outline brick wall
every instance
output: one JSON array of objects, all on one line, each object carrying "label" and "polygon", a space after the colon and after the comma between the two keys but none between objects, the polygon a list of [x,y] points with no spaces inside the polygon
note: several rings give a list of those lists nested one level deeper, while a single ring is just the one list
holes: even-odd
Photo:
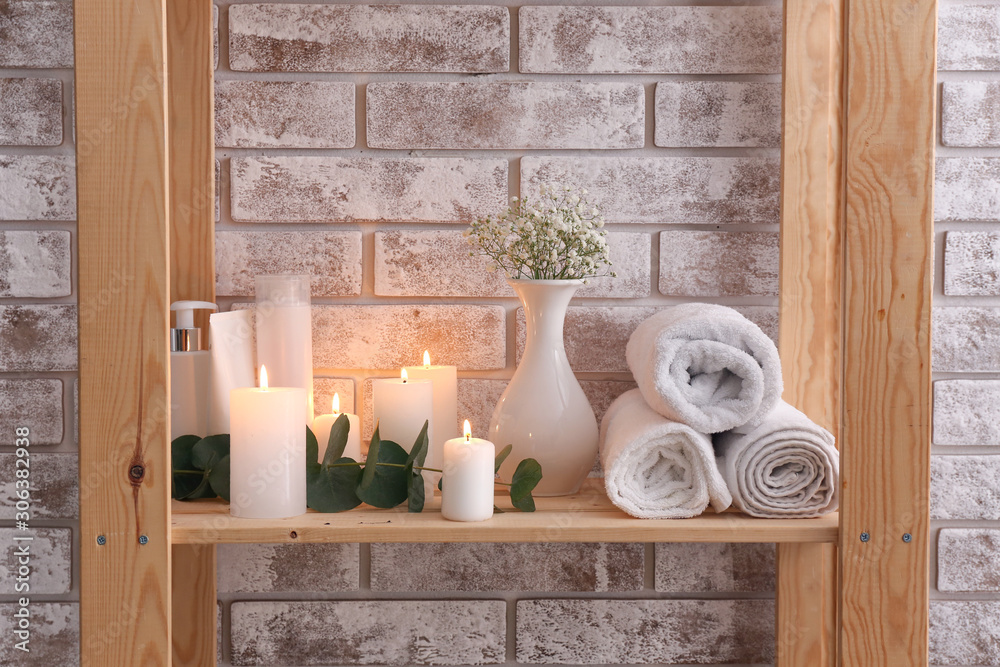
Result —
[{"label": "brick wall", "polygon": [[[736,306],[776,337],[780,27],[779,3],[685,7],[589,7],[410,4],[390,9],[344,4],[218,4],[217,136],[221,178],[217,246],[219,302],[227,309],[251,303],[256,272],[313,272],[317,406],[338,390],[348,406],[370,415],[370,377],[392,375],[430,347],[436,362],[460,365],[460,411],[482,432],[523,346],[523,319],[507,286],[466,253],[459,233],[468,221],[549,180],[572,181],[588,188],[605,209],[619,279],[593,281],[573,304],[566,325],[568,353],[598,413],[630,385],[623,348],[632,329],[658,306],[696,298]],[[773,659],[773,547],[769,545],[541,545],[227,545],[219,548],[220,655],[230,665],[586,663],[759,664]],[[10,545],[13,427],[33,428],[38,552],[36,648],[28,664],[74,664],[78,641],[77,494],[74,413],[76,354],[75,204],[70,2],[0,0],[0,554]],[[935,416],[933,479],[932,663],[1000,666],[1000,415],[993,406],[1000,391],[1000,6],[944,2],[940,11],[941,125],[937,185],[938,253],[934,326]],[[7,636],[13,589],[0,569],[0,632]],[[7,641],[0,642],[0,663],[14,658]]]}]

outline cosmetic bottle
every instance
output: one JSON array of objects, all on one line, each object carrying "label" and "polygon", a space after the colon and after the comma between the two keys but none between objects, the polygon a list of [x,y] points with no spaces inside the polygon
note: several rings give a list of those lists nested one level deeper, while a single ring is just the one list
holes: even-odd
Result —
[{"label": "cosmetic bottle", "polygon": [[209,350],[203,349],[201,331],[194,323],[194,311],[204,309],[215,311],[218,307],[214,303],[198,301],[176,301],[170,307],[176,314],[176,325],[170,332],[171,400],[171,440],[183,435],[195,435],[203,437],[208,434],[208,423],[211,392],[211,360]]}]

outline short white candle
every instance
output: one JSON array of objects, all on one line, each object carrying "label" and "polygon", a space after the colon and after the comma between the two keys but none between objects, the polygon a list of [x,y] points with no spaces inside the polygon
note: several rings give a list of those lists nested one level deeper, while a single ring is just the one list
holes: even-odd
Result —
[{"label": "short white candle", "polygon": [[441,510],[443,518],[455,521],[483,521],[493,517],[494,495],[494,470],[495,448],[493,443],[484,439],[472,438],[470,424],[466,419],[464,426],[465,436],[445,441],[443,450],[442,503]]},{"label": "short white candle", "polygon": [[236,388],[230,394],[231,481],[231,514],[238,517],[255,518],[283,518],[297,516],[306,512],[306,450],[305,425],[307,421],[306,389],[268,387],[266,368],[260,367],[260,388]]},{"label": "short white candle", "polygon": [[313,392],[313,373],[310,275],[257,275],[256,280],[256,319],[257,363],[270,369],[272,385],[286,387],[300,387],[307,390],[308,424],[314,419]]},{"label": "short white candle", "polygon": [[444,365],[431,366],[429,351],[424,351],[423,366],[405,366],[411,380],[422,379],[430,380],[433,387],[433,431],[429,433],[429,449],[426,461],[426,466],[440,469],[443,464],[443,445],[445,441],[459,436],[457,417],[457,367]]},{"label": "short white candle", "polygon": [[433,389],[430,380],[409,380],[405,368],[399,378],[387,378],[373,380],[373,411],[374,423],[378,425],[380,439],[394,441],[409,453],[426,420],[431,421],[428,432],[433,428]]},{"label": "short white candle", "polygon": [[[330,433],[337,419],[341,416],[340,407],[339,393],[335,393],[332,402],[332,413],[318,416],[313,423],[313,431],[317,438],[319,451],[319,462],[322,463],[327,449]],[[357,415],[346,413],[350,425],[347,444],[342,456],[354,459],[356,461],[360,461],[361,452],[360,443],[360,422]]]}]

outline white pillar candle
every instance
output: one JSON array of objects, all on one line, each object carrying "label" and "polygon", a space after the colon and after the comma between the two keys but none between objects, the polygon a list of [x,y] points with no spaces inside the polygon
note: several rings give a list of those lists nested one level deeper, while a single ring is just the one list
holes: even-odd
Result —
[{"label": "white pillar candle", "polygon": [[401,374],[401,378],[382,378],[373,381],[373,411],[374,423],[378,425],[380,439],[394,441],[409,453],[426,420],[430,422],[428,432],[433,428],[433,388],[430,380],[409,380],[405,368]]},{"label": "white pillar candle", "polygon": [[256,280],[256,316],[257,364],[268,366],[271,384],[275,386],[302,388],[306,390],[308,423],[314,419],[310,275],[257,275]]},{"label": "white pillar candle", "polygon": [[267,370],[262,366],[260,388],[236,388],[230,392],[231,484],[230,492],[231,514],[238,517],[257,518],[283,518],[297,516],[306,512],[306,451],[305,426],[307,422],[305,389],[268,387]]},{"label": "white pillar candle", "polygon": [[493,517],[494,495],[494,471],[495,447],[493,443],[484,439],[472,438],[470,424],[466,419],[464,427],[465,436],[445,441],[443,451],[442,501],[441,512],[445,519],[456,521],[483,521]]},{"label": "white pillar candle", "polygon": [[457,366],[431,366],[429,351],[424,351],[424,366],[405,366],[411,380],[426,379],[431,381],[433,388],[433,432],[429,434],[430,446],[426,463],[428,467],[440,469],[443,463],[443,446],[445,441],[459,436],[457,417]]},{"label": "white pillar candle", "polygon": [[[322,463],[327,449],[330,433],[335,423],[340,416],[339,393],[335,393],[332,402],[332,413],[317,416],[313,424],[313,431],[317,438],[319,451],[319,462]],[[360,461],[361,454],[360,441],[360,422],[357,415],[346,413],[350,425],[347,444],[342,456],[354,459],[356,461]]]}]

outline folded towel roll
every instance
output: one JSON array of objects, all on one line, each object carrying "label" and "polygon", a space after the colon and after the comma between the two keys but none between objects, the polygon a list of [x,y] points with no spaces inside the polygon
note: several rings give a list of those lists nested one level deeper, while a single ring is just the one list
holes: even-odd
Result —
[{"label": "folded towel roll", "polygon": [[631,336],[626,349],[627,362],[647,403],[657,412],[671,420],[682,422],[703,433],[718,433],[749,423],[755,426],[780,398],[782,390],[780,363],[776,346],[756,325],[733,309],[715,304],[689,303],[663,309],[642,323]]},{"label": "folded towel roll", "polygon": [[710,504],[719,512],[731,505],[732,498],[718,469],[710,439],[685,425],[671,421],[649,408],[638,390],[631,390],[618,398],[611,406],[603,419],[601,429],[600,454],[605,476],[606,493],[615,505],[630,515],[641,518],[686,518],[701,514]]},{"label": "folded towel roll", "polygon": [[740,429],[714,436],[720,469],[732,494],[734,505],[748,515],[759,517],[816,517],[836,510],[839,502],[839,455],[832,435],[795,408],[782,401],[765,418],[761,424],[751,429]]}]

